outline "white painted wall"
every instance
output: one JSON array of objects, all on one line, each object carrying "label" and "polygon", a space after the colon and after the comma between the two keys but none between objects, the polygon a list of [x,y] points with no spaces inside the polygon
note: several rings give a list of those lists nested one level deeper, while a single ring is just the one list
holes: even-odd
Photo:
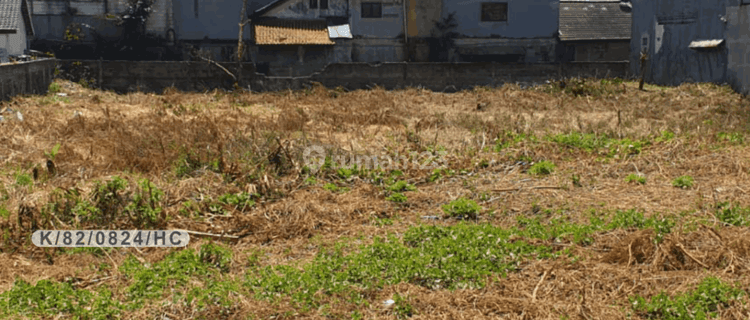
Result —
[{"label": "white painted wall", "polygon": [[22,55],[27,47],[26,34],[26,30],[25,23],[21,22],[19,28],[15,34],[4,34],[0,35],[0,48],[5,48],[9,55]]}]

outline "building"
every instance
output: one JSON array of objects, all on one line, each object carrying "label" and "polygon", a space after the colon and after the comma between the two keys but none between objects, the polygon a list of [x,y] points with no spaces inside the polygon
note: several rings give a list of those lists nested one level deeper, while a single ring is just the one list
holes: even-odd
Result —
[{"label": "building", "polygon": [[725,50],[728,54],[727,59],[726,81],[738,92],[745,95],[750,94],[750,57],[748,54],[750,51],[750,36],[748,36],[748,30],[750,30],[750,0],[731,0],[727,5],[726,9]]},{"label": "building", "polygon": [[[210,59],[218,61],[236,61],[236,53],[238,42],[240,17],[243,1],[241,0],[220,2],[207,0],[172,0],[172,7],[174,38],[182,47],[185,59],[189,58],[189,51],[199,50]],[[268,5],[273,0],[250,0],[245,14],[250,15],[256,10]],[[248,42],[252,39],[250,30],[250,26],[245,26],[243,38]],[[248,60],[250,56],[248,50],[243,58]]]},{"label": "building", "polygon": [[29,5],[27,0],[0,0],[0,61],[7,62],[9,56],[15,56],[22,55],[28,50],[30,38],[34,36],[34,29],[31,20]]},{"label": "building", "polygon": [[[242,1],[173,0],[155,0],[145,26],[146,33],[165,40],[167,45],[180,50],[183,54],[178,55],[187,59],[192,50],[201,50],[204,56],[218,61],[235,59]],[[94,33],[111,40],[122,36],[122,29],[116,25],[117,16],[125,12],[129,5],[128,0],[74,1],[42,0],[34,0],[32,7],[32,22],[36,29],[35,45],[39,50],[50,51],[66,42],[66,32],[74,31],[76,42],[82,46],[94,46]],[[252,0],[247,2],[249,12],[267,4],[273,0]]]},{"label": "building", "polygon": [[451,45],[449,57],[449,61],[485,61],[508,62],[525,62],[529,63],[553,61],[557,40],[559,13],[559,0],[554,0],[456,1],[444,0],[442,7],[442,16],[444,20],[451,16],[455,18],[455,27],[451,31],[454,35]]},{"label": "building", "polygon": [[[32,20],[37,32],[37,40],[60,41],[65,39],[66,29],[73,24],[82,25],[87,29],[91,29],[101,34],[115,36],[117,31],[114,25],[115,17],[126,10],[128,6],[128,0],[79,1],[33,0],[32,13]],[[159,0],[154,2],[151,13],[146,24],[146,31],[160,36],[167,37],[168,30],[174,28],[174,22],[172,18],[172,0]],[[86,41],[93,41],[90,39],[82,39]],[[89,36],[88,31],[85,36]]]},{"label": "building", "polygon": [[[105,48],[106,44],[111,44],[122,38],[124,33],[122,27],[118,25],[118,16],[129,8],[129,0],[76,1],[40,0],[32,0],[32,21],[36,31],[36,35],[32,43],[32,48],[41,51],[53,51],[60,58],[95,59],[117,50]],[[142,42],[145,46],[157,51],[152,54],[148,54],[149,58],[162,56],[166,52],[165,48],[157,47],[160,39],[173,38],[174,21],[172,11],[172,0],[156,0],[151,7],[151,11],[146,22],[144,31],[150,36],[149,41]],[[122,54],[127,58],[131,54]]]},{"label": "building", "polygon": [[583,1],[577,0],[562,0],[560,4],[559,32],[560,44],[558,50],[559,60],[563,62],[576,61],[627,61],[630,57],[630,46],[632,22],[631,7],[630,3],[613,0]]},{"label": "building", "polygon": [[274,76],[293,76],[308,75],[323,68],[330,63],[339,62],[352,62],[351,30],[349,24],[349,2],[344,0],[277,0],[251,14],[253,43],[250,47],[250,54],[259,72]]},{"label": "building", "polygon": [[727,24],[728,0],[707,1],[703,0],[632,0],[633,24],[630,54],[631,70],[634,74],[640,74],[641,65],[640,55],[643,51],[648,57],[645,76],[646,81],[663,85],[678,85],[684,82],[708,82],[721,83],[726,81],[727,61],[727,50],[725,40]]}]

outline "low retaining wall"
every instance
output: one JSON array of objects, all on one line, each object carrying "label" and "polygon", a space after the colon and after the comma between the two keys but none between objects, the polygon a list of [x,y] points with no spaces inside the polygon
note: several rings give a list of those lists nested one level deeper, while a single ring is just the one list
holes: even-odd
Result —
[{"label": "low retaining wall", "polygon": [[45,59],[25,62],[9,63],[0,65],[0,100],[8,100],[16,95],[29,94],[45,94],[47,91],[52,80],[55,67],[55,59]]},{"label": "low retaining wall", "polygon": [[[289,89],[302,89],[309,86],[315,81],[329,87],[344,87],[351,90],[368,88],[377,85],[390,89],[409,87],[422,87],[436,91],[465,89],[477,86],[497,86],[507,83],[540,83],[546,80],[573,77],[613,77],[630,78],[629,62],[578,62],[563,64],[476,63],[404,63],[365,64],[363,63],[344,63],[330,64],[321,71],[305,77],[270,77],[256,73],[252,63],[243,63],[243,78],[253,91],[275,91]],[[103,89],[124,92],[136,90],[151,92],[159,92],[171,86],[184,91],[200,91],[218,88],[231,88],[233,81],[231,77],[215,65],[205,62],[139,61],[61,61],[60,65],[63,70],[75,70],[88,80],[94,80],[97,86]],[[237,63],[221,63],[231,71],[236,70]]]}]

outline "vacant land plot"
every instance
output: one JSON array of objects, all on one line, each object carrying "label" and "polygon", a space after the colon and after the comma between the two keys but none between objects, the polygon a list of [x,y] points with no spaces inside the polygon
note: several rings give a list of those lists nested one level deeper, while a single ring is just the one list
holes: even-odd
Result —
[{"label": "vacant land plot", "polygon": [[[20,97],[5,104],[0,134],[0,317],[11,319],[213,319],[372,318],[457,319],[688,319],[699,318],[748,319],[750,298],[750,178],[750,112],[748,101],[722,85],[686,84],[676,88],[646,86],[647,91],[637,91],[637,83],[599,80],[554,83],[526,90],[511,86],[447,94],[415,89],[392,91],[376,89],[350,92],[319,87],[305,91],[252,94],[217,92],[120,95],[89,89],[70,82],[55,82],[47,96]],[[36,229],[179,229],[195,231],[187,248],[35,248],[29,237]],[[345,163],[356,156],[398,159],[396,163]],[[318,163],[305,156],[316,145],[325,152]]]}]

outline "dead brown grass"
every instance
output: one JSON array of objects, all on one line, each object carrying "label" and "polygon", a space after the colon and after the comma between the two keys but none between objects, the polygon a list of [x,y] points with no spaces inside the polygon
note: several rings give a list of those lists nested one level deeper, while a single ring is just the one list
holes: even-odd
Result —
[{"label": "dead brown grass", "polygon": [[[55,189],[76,190],[88,198],[95,182],[118,175],[128,179],[127,195],[135,191],[137,179],[146,177],[166,192],[162,205],[168,218],[160,226],[242,237],[230,244],[239,262],[252,250],[265,249],[262,265],[309,262],[321,247],[360,234],[367,241],[423,223],[450,225],[452,221],[426,222],[421,216],[443,214],[439,206],[464,195],[473,198],[496,216],[482,215],[483,222],[511,226],[517,215],[538,215],[538,208],[559,210],[575,221],[585,221],[585,211],[640,208],[648,214],[684,212],[715,222],[711,211],[716,202],[733,201],[748,206],[750,164],[747,144],[732,144],[717,137],[718,132],[749,133],[750,114],[746,100],[722,87],[690,83],[676,88],[649,87],[645,92],[626,82],[625,93],[578,97],[557,92],[555,88],[521,90],[512,86],[447,94],[415,89],[390,92],[380,89],[345,92],[318,87],[308,91],[246,94],[220,92],[184,93],[169,89],[162,95],[135,93],[123,95],[86,89],[68,82],[60,82],[69,101],[56,97],[20,97],[3,105],[23,112],[24,122],[0,122],[2,191],[8,198],[0,203],[12,213],[8,219],[0,218],[0,226],[11,235],[0,252],[0,292],[8,290],[17,276],[32,282],[43,279],[94,278],[98,273],[87,264],[111,260],[118,264],[130,253],[149,261],[157,261],[170,250],[150,249],[116,251],[111,257],[63,256],[31,246],[24,240],[33,228],[93,228],[102,226],[62,224],[61,217],[41,215]],[[365,318],[394,318],[394,314],[379,303],[397,293],[408,296],[418,319],[535,318],[624,319],[628,296],[685,291],[707,274],[746,285],[750,247],[745,228],[702,229],[672,233],[657,245],[652,231],[618,231],[598,236],[594,246],[573,248],[584,260],[569,264],[558,261],[536,261],[505,278],[494,278],[481,290],[431,290],[410,283],[390,286],[367,297],[371,305],[361,310]],[[409,204],[398,206],[386,200],[384,191],[362,178],[344,182],[352,191],[337,194],[303,182],[301,151],[311,144],[325,144],[346,153],[382,155],[445,148],[451,169],[473,171],[472,175],[448,177],[426,184],[430,171],[405,169],[405,178],[420,188],[407,194]],[[652,144],[639,156],[610,158],[548,143],[521,142],[498,152],[492,151],[497,137],[507,132],[543,135],[578,132],[654,141],[665,129],[677,133],[676,139]],[[281,318],[325,318],[316,310],[300,313],[286,299],[276,304],[241,296],[227,319],[277,316]],[[185,202],[201,203],[224,194],[245,191],[263,195],[254,208],[230,211],[226,216],[210,214],[203,206],[191,217],[181,213]],[[198,314],[190,307],[153,304],[126,315],[132,319],[167,315],[171,320],[213,316],[219,310],[207,309]],[[530,177],[520,159],[549,160],[558,165],[554,174],[544,177]],[[42,173],[32,188],[16,184],[16,173],[30,174],[35,167]],[[695,177],[696,187],[684,190],[671,187],[671,180],[683,174]],[[62,146],[54,159],[55,175],[46,173],[45,155],[58,143]],[[723,312],[722,318],[747,318],[747,309],[739,305]],[[646,185],[627,184],[623,178],[636,171],[647,175]],[[330,312],[345,318],[357,306],[340,303]],[[112,229],[130,229],[134,226],[125,218],[105,225]],[[378,227],[371,222],[377,218],[395,218],[392,226]],[[240,277],[245,266],[237,262],[229,276]],[[182,175],[177,168],[187,163],[196,164]],[[573,174],[580,176],[581,188],[570,184]],[[112,288],[123,287],[125,280],[110,281]],[[482,159],[491,163],[483,169],[477,165]],[[191,247],[208,240],[194,238]],[[559,188],[531,189],[541,185]]]}]

